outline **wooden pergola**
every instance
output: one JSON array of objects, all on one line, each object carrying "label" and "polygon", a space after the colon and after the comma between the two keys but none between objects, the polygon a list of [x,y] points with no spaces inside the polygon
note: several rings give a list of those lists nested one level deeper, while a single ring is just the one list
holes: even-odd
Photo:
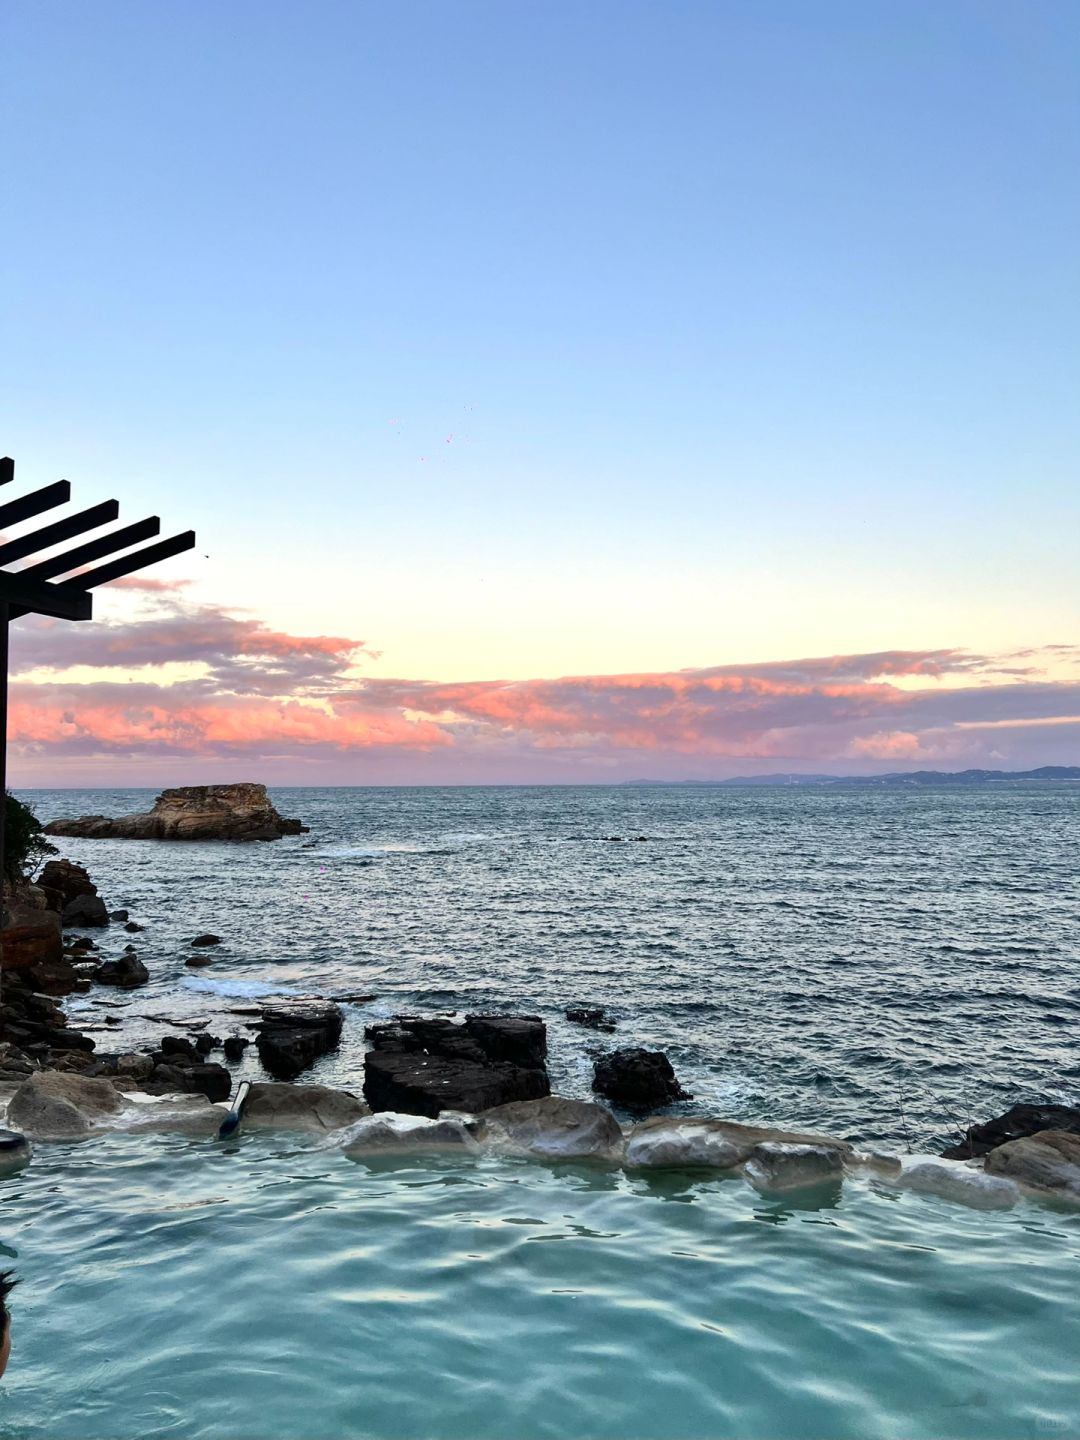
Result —
[{"label": "wooden pergola", "polygon": [[[9,623],[30,613],[76,622],[92,619],[92,589],[191,549],[197,539],[191,530],[152,544],[142,544],[160,534],[161,523],[157,516],[99,534],[72,547],[45,554],[69,540],[98,531],[119,519],[119,504],[113,499],[61,517],[15,538],[0,541],[0,881],[5,873],[4,829],[5,825]],[[69,481],[62,480],[0,503],[0,536],[9,527],[67,505],[72,495]],[[0,488],[14,482],[14,461],[9,457],[0,459]],[[30,561],[14,571],[6,567],[19,561]]]}]

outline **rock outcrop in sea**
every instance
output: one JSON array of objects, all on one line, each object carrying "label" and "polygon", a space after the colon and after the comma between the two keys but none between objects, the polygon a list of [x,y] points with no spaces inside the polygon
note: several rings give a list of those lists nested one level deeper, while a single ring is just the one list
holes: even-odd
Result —
[{"label": "rock outcrop in sea", "polygon": [[270,840],[308,832],[299,820],[282,817],[268,797],[265,785],[244,781],[240,783],[174,788],[165,790],[159,795],[150,811],[112,818],[98,815],[56,820],[45,826],[45,833],[53,836],[155,840],[235,840],[239,841]]},{"label": "rock outcrop in sea", "polygon": [[435,1118],[447,1109],[474,1113],[517,1100],[535,1100],[551,1094],[546,1064],[547,1045],[545,1024],[535,1016],[475,1016],[460,1025],[449,1020],[402,1017],[393,1022],[369,1027],[366,1034],[373,1047],[365,1056],[364,1094],[373,1110],[390,1110]]}]

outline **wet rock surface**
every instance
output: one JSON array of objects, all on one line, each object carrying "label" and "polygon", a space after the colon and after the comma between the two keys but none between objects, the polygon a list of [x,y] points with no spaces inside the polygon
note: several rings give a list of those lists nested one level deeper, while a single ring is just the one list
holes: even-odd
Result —
[{"label": "wet rock surface", "polygon": [[476,1113],[516,1100],[535,1100],[551,1094],[546,1065],[546,1028],[538,1017],[469,1016],[463,1024],[437,1018],[402,1017],[388,1024],[369,1027],[366,1033],[373,1047],[365,1057],[364,1095],[374,1111],[386,1110],[433,1117],[448,1109]]},{"label": "wet rock surface", "polygon": [[995,1148],[1008,1142],[1046,1130],[1058,1130],[1080,1135],[1080,1108],[1057,1104],[1038,1104],[1020,1103],[988,1122],[971,1126],[962,1141],[942,1151],[943,1159],[967,1159],[986,1155]]},{"label": "wet rock surface", "polygon": [[248,782],[239,783],[167,789],[159,795],[150,811],[112,818],[97,815],[54,821],[45,827],[46,833],[55,836],[152,840],[269,840],[307,832],[301,821],[281,816],[271,802],[264,785]]},{"label": "wet rock surface", "polygon": [[662,1107],[690,1097],[679,1084],[668,1057],[662,1052],[636,1048],[616,1050],[601,1057],[595,1063],[593,1089],[618,1105],[630,1111],[641,1112]]},{"label": "wet rock surface", "polygon": [[243,1113],[243,1124],[258,1127],[329,1131],[352,1125],[370,1113],[366,1104],[353,1094],[323,1086],[306,1084],[281,1084],[256,1082],[252,1085]]},{"label": "wet rock surface", "polygon": [[542,1099],[512,1102],[482,1113],[484,1141],[494,1148],[512,1153],[559,1160],[592,1159],[613,1161],[621,1157],[624,1137],[619,1123],[606,1107],[594,1103],[549,1095]]},{"label": "wet rock surface", "polygon": [[1054,1193],[1080,1201],[1080,1134],[1059,1130],[1046,1130],[1005,1143],[986,1155],[985,1167],[988,1174],[1007,1178],[1036,1189]]},{"label": "wet rock surface", "polygon": [[256,1044],[260,1060],[267,1072],[277,1080],[292,1080],[338,1044],[344,1021],[343,1011],[333,1002],[311,1000],[307,1001],[279,1001],[262,1008]]},{"label": "wet rock surface", "polygon": [[568,1007],[565,1011],[565,1017],[569,1022],[599,1031],[608,1032],[613,1032],[616,1028],[615,1022],[610,1018],[603,1007],[595,1006]]},{"label": "wet rock surface", "polygon": [[93,978],[97,983],[127,989],[139,987],[148,983],[150,977],[147,968],[135,953],[126,952],[117,959],[103,962],[94,971]]}]

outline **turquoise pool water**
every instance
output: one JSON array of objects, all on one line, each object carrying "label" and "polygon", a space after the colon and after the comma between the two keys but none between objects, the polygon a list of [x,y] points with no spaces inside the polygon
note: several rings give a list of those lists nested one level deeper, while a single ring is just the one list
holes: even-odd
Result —
[{"label": "turquoise pool water", "polygon": [[1074,1433],[1080,1411],[1080,1216],[1024,1204],[1010,1212],[977,1212],[868,1181],[793,1202],[762,1198],[744,1184],[692,1173],[638,1175],[486,1159],[357,1163],[312,1141],[251,1135],[224,1146],[163,1135],[41,1147],[26,1171],[0,1181],[3,1246],[26,1281],[16,1294],[12,1367],[0,1388],[1,1433],[12,1440],[112,1440],[164,1436],[211,1440],[337,1440],[341,1437],[531,1440],[535,1437],[796,1440],[988,1440]]}]

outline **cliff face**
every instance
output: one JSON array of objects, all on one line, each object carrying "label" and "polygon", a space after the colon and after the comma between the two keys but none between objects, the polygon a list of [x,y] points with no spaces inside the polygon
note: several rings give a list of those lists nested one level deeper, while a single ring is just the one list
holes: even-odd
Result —
[{"label": "cliff face", "polygon": [[150,811],[120,817],[86,816],[75,819],[54,821],[45,827],[46,834],[84,838],[113,838],[167,840],[269,840],[307,832],[301,821],[281,816],[270,801],[264,784],[244,783],[173,788],[161,792]]}]

